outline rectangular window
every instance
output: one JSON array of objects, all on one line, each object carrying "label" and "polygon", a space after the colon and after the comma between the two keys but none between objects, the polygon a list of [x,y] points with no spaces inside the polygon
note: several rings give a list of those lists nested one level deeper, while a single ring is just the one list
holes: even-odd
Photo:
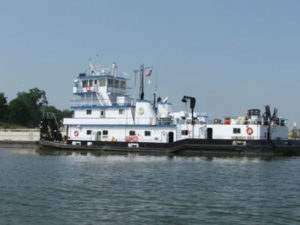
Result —
[{"label": "rectangular window", "polygon": [[129,134],[130,136],[134,136],[135,135],[135,131],[130,131]]},{"label": "rectangular window", "polygon": [[124,109],[119,109],[119,115],[123,115],[124,113]]},{"label": "rectangular window", "polygon": [[85,87],[89,86],[86,84],[88,84],[87,80],[83,80],[82,82],[82,86]]},{"label": "rectangular window", "polygon": [[105,86],[105,79],[99,79],[99,86],[101,87]]},{"label": "rectangular window", "polygon": [[105,111],[103,110],[100,111],[100,116],[103,117],[105,117]]},{"label": "rectangular window", "polygon": [[94,84],[97,85],[97,80],[94,80]]},{"label": "rectangular window", "polygon": [[93,85],[93,80],[89,80],[89,86],[92,87]]},{"label": "rectangular window", "polygon": [[102,134],[104,135],[108,135],[108,131],[107,130],[103,130]]},{"label": "rectangular window", "polygon": [[151,131],[145,131],[145,136],[151,136]]},{"label": "rectangular window", "polygon": [[115,85],[114,86],[115,88],[119,88],[119,85],[120,81],[119,80],[115,80]]},{"label": "rectangular window", "polygon": [[92,131],[91,130],[87,130],[86,134],[87,132],[87,135],[91,135]]},{"label": "rectangular window", "polygon": [[121,81],[121,89],[126,89],[126,82],[125,81]]},{"label": "rectangular window", "polygon": [[188,135],[188,130],[182,130],[181,133],[183,135]]},{"label": "rectangular window", "polygon": [[241,133],[241,129],[239,128],[233,128],[233,134],[240,134]]},{"label": "rectangular window", "polygon": [[108,87],[113,87],[113,79],[108,79]]},{"label": "rectangular window", "polygon": [[86,110],[86,113],[87,115],[91,115],[92,114],[92,110]]}]

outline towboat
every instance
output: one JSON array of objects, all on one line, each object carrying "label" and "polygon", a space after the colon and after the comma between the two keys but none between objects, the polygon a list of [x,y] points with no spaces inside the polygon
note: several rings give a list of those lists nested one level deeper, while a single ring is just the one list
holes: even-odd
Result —
[{"label": "towboat", "polygon": [[63,123],[67,135],[62,135],[55,117],[46,114],[40,124],[41,135],[39,143],[40,149],[53,149],[60,150],[125,153],[164,154],[200,155],[209,155],[213,156],[226,155],[246,156],[251,155],[297,155],[300,151],[300,145],[299,141],[287,140],[288,130],[285,119],[279,117],[277,108],[272,113],[269,105],[265,106],[263,114],[259,109],[249,109],[245,115],[234,118],[215,119],[210,120],[206,114],[195,112],[196,97],[184,96],[181,100],[186,110],[176,112],[172,111],[172,105],[168,102],[168,98],[162,99],[155,90],[153,94],[153,100],[146,100],[144,90],[145,77],[152,76],[152,69],[143,65],[135,73],[139,78],[139,95],[134,97],[129,94],[128,78],[117,73],[117,66],[114,62],[110,68],[95,66],[91,62],[89,67],[84,73],[80,73],[74,80],[72,107],[73,114],[72,118],[64,118]]}]

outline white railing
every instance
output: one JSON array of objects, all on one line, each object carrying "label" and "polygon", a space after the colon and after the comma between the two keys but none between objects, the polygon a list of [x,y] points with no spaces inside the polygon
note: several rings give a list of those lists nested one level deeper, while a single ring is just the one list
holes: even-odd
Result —
[{"label": "white railing", "polygon": [[73,92],[74,93],[94,93],[95,91],[95,87],[74,87]]},{"label": "white railing", "polygon": [[110,106],[130,106],[134,104],[134,102],[129,102],[131,103],[126,102],[125,104],[119,104],[116,102],[112,102],[112,104],[110,105],[101,103],[103,102],[101,101],[106,102],[110,102],[110,99],[104,99],[103,97],[102,101],[97,100],[99,99],[85,100],[71,100],[71,107],[93,107]]},{"label": "white railing", "polygon": [[[75,87],[73,88],[73,92],[74,94],[79,93],[93,93],[98,91],[99,87],[99,86],[95,85],[97,86],[80,87]],[[107,92],[109,92],[122,95],[126,95],[127,93],[126,89],[117,88],[109,87],[107,88]]]}]

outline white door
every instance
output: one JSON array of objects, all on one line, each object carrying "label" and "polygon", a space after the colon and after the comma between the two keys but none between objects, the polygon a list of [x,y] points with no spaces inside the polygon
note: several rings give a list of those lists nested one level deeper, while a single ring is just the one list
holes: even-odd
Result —
[{"label": "white door", "polygon": [[163,131],[161,134],[161,140],[164,144],[165,143],[168,141],[168,136],[166,131]]},{"label": "white door", "polygon": [[96,134],[96,141],[101,141],[101,131],[98,131]]}]

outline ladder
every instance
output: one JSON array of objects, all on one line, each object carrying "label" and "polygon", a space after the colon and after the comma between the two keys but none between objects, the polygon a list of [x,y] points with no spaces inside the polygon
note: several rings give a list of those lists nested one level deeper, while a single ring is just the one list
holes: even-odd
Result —
[{"label": "ladder", "polygon": [[99,101],[101,105],[105,105],[105,101],[102,95],[99,91],[98,86],[97,88],[97,85],[95,89],[97,90],[95,90],[97,98]]}]

